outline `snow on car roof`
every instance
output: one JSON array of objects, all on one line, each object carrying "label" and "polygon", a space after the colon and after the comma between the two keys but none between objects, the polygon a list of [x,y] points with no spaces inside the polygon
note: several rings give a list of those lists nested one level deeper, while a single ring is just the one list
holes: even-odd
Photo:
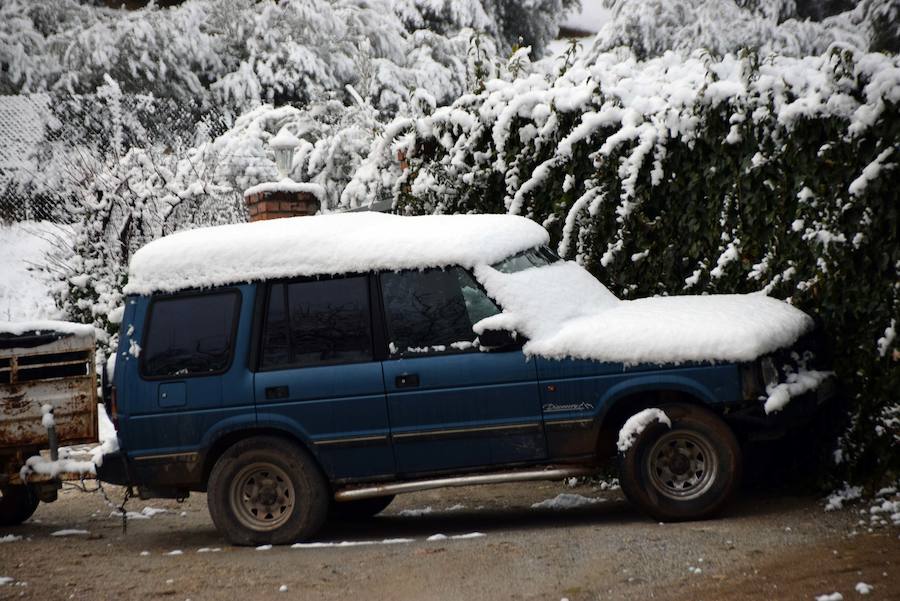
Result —
[{"label": "snow on car roof", "polygon": [[549,235],[542,226],[526,218],[509,215],[449,215],[405,216],[377,213],[345,213],[290,218],[196,229],[177,233],[151,242],[136,252],[130,263],[128,283],[124,291],[128,294],[146,294],[208,287],[282,277],[335,274],[381,270],[414,269],[460,265],[468,268],[494,263],[518,252],[549,243]]}]

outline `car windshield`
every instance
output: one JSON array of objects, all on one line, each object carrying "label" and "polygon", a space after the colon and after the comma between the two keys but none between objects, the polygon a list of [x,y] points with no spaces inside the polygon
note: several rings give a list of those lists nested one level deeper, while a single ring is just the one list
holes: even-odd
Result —
[{"label": "car windshield", "polygon": [[518,253],[492,265],[493,268],[504,273],[513,273],[534,267],[546,266],[561,260],[560,257],[547,246],[541,246]]}]

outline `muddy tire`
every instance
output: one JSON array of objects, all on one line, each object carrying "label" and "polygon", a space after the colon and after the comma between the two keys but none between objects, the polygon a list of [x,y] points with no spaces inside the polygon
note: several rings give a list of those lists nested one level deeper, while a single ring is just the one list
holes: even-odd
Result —
[{"label": "muddy tire", "polygon": [[330,493],[325,479],[311,456],[299,446],[282,438],[262,436],[240,441],[231,447],[218,459],[211,472],[208,484],[208,506],[213,521],[217,528],[233,545],[285,544],[306,540],[315,535],[324,523],[328,513]]},{"label": "muddy tire", "polygon": [[378,514],[388,507],[395,497],[393,494],[385,496],[368,498],[351,501],[337,502],[332,503],[330,516],[332,519],[344,521],[356,521],[368,519]]},{"label": "muddy tire", "polygon": [[16,526],[28,519],[35,511],[40,501],[31,486],[23,485],[11,486],[0,488],[0,527]]},{"label": "muddy tire", "polygon": [[655,422],[645,429],[627,452],[619,454],[620,478],[623,491],[628,499],[643,511],[659,521],[699,520],[709,517],[722,509],[733,496],[739,485],[742,469],[742,459],[739,445],[730,428],[717,416],[703,408],[684,404],[660,406],[672,422],[672,427]]}]

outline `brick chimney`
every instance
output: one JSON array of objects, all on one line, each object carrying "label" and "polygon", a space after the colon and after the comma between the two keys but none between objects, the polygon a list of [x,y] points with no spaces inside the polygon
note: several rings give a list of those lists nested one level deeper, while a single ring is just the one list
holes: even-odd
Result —
[{"label": "brick chimney", "polygon": [[301,141],[283,127],[275,137],[270,140],[269,144],[275,152],[277,169],[280,177],[279,181],[262,183],[247,189],[244,193],[244,198],[248,208],[251,222],[288,217],[315,215],[321,207],[321,200],[324,196],[324,190],[319,184],[302,183],[294,182],[289,176],[294,151]]}]

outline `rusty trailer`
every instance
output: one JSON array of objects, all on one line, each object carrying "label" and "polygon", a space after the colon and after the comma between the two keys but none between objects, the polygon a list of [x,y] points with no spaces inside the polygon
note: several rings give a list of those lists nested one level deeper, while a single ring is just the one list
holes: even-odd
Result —
[{"label": "rusty trailer", "polygon": [[[97,400],[97,379],[95,363],[95,339],[92,327],[62,322],[35,322],[35,324],[0,324],[0,494],[0,525],[12,525],[21,517],[22,503],[37,506],[36,498],[47,501],[55,499],[60,479],[67,479],[65,475],[30,478],[27,487],[20,477],[20,470],[28,458],[57,445],[72,445],[96,443],[98,439]],[[48,428],[44,419],[45,408],[52,410],[52,428]]]}]

